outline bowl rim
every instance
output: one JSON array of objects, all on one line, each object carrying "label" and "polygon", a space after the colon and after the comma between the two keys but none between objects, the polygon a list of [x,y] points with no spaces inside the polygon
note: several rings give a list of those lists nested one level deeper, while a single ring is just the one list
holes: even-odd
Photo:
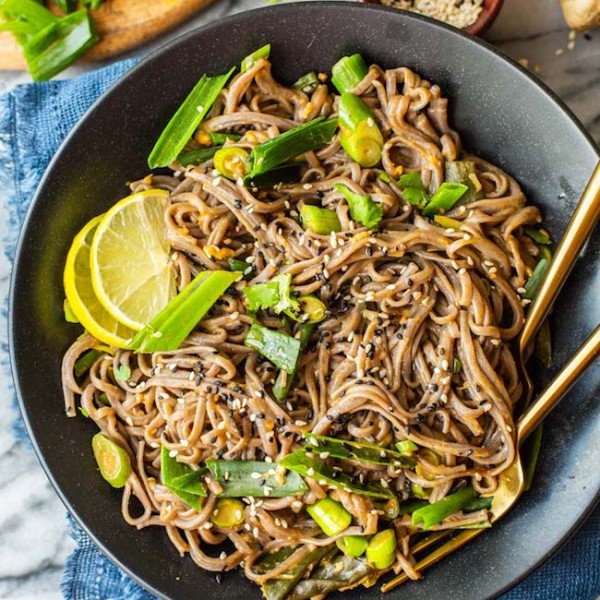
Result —
[{"label": "bowl rim", "polygon": [[[15,358],[16,335],[14,312],[18,267],[24,256],[25,234],[29,227],[47,180],[64,150],[89,116],[98,110],[106,98],[110,97],[120,85],[152,61],[184,40],[206,32],[215,27],[225,25],[251,13],[292,13],[302,6],[316,6],[363,11],[369,10],[389,12],[398,15],[397,9],[379,4],[367,4],[346,0],[306,0],[277,5],[256,8],[213,20],[179,36],[152,51],[110,85],[86,110],[60,144],[47,166],[37,186],[23,220],[16,245],[11,272],[8,299],[8,341],[11,372],[21,416],[36,456],[46,476],[68,512],[106,558],[124,572],[143,588],[160,598],[171,600],[168,596],[143,579],[125,565],[98,539],[68,500],[58,484],[44,458],[42,450],[33,434],[33,428],[28,416],[27,404],[21,390]],[[426,16],[408,11],[401,11],[402,18],[424,22],[441,29],[498,57],[519,74],[524,76],[554,102],[568,118],[587,142],[600,161],[600,148],[589,132],[562,99],[535,75],[487,41],[467,33],[463,30]],[[585,521],[600,501],[600,488],[595,499],[583,512],[552,550],[531,565],[519,576],[506,585],[493,596],[488,597],[489,600],[515,587],[559,551]]]}]

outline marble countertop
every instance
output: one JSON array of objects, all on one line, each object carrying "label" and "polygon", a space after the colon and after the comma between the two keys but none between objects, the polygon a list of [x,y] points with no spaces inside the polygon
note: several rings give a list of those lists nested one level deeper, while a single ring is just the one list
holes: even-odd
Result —
[{"label": "marble countertop", "polygon": [[[5,389],[4,400],[0,412],[0,505],[3,509],[0,513],[0,598],[50,600],[61,599],[60,584],[64,562],[74,546],[68,535],[64,508],[43,473],[31,449],[14,437],[11,424],[18,416],[9,403],[13,385],[4,373],[0,378],[1,389]],[[529,68],[564,100],[588,129],[596,141],[600,141],[600,30],[570,37],[557,0],[505,0],[505,6],[486,38],[514,59],[519,60]],[[129,53],[127,57],[142,56],[167,41],[197,26],[230,14],[266,5],[266,0],[216,0],[215,4],[175,31],[155,42]],[[0,72],[0,94],[13,86],[30,80],[25,73]],[[8,287],[9,267],[2,253],[0,259],[0,293],[5,297]],[[91,69],[93,64],[70,68],[63,76],[70,77]],[[0,230],[6,226],[6,216],[0,212]],[[1,349],[6,348],[5,332],[1,332]]]}]

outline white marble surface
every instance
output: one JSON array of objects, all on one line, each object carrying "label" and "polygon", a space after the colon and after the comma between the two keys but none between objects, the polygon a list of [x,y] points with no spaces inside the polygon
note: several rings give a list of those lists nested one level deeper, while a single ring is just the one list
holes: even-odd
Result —
[{"label": "white marble surface", "polygon": [[[17,416],[10,406],[11,383],[3,373],[0,377],[0,389],[5,390],[0,406],[0,544],[0,598],[50,600],[61,599],[60,586],[63,563],[74,546],[68,536],[64,508],[47,481],[31,450],[13,438],[10,424]],[[558,0],[505,0],[505,6],[497,21],[486,37],[515,59],[526,59],[530,67],[545,83],[562,97],[590,131],[596,140],[600,142],[600,29],[585,36],[577,34],[574,49],[568,49],[569,32],[563,20]],[[216,0],[215,4],[187,24],[159,41],[132,52],[127,56],[142,56],[166,41],[196,26],[229,14],[265,5],[265,0]],[[27,74],[0,72],[0,93],[28,80]],[[7,290],[9,269],[4,257],[0,254],[0,293],[4,296]],[[72,76],[94,67],[89,66],[70,68],[63,76]],[[0,240],[5,226],[5,215],[0,213]],[[0,342],[5,342],[5,332],[0,333]]]}]

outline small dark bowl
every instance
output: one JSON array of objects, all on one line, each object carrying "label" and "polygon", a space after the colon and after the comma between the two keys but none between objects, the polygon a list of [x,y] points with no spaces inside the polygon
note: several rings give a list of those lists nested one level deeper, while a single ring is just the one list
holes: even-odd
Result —
[{"label": "small dark bowl", "polygon": [[[502,8],[504,0],[484,0],[481,11],[476,21],[462,30],[472,35],[479,36],[483,35],[493,23]],[[361,2],[371,4],[377,4],[382,5],[381,0],[358,0]]]},{"label": "small dark bowl", "polygon": [[[519,66],[502,56],[493,47],[460,31],[407,12],[350,2],[306,2],[275,6],[238,14],[198,29],[153,54],[119,81],[90,109],[57,152],[40,185],[23,228],[13,270],[10,301],[10,348],[15,382],[24,419],[42,465],[69,510],[106,555],[156,595],[170,599],[226,598],[230,600],[259,600],[261,592],[238,571],[224,575],[221,586],[213,574],[199,569],[189,557],[181,558],[162,529],[153,527],[139,531],[123,522],[119,494],[100,477],[89,445],[96,426],[82,417],[69,419],[64,416],[60,372],[62,353],[82,330],[64,321],[62,275],[65,258],[73,237],[88,220],[128,193],[125,183],[147,174],[147,157],[162,129],[202,73],[221,74],[247,54],[270,42],[275,75],[289,85],[308,70],[327,71],[341,56],[355,51],[386,68],[405,64],[439,85],[450,100],[450,122],[460,133],[466,147],[510,172],[521,184],[530,201],[540,206],[553,239],[559,239],[599,156],[597,148],[564,105]],[[545,423],[543,448],[533,487],[499,524],[427,572],[423,581],[410,583],[393,592],[389,598],[472,600],[495,597],[515,584],[559,548],[595,505],[600,491],[600,407],[600,364],[595,364],[586,373]],[[534,373],[540,386],[563,364],[600,320],[600,236],[598,231],[586,246],[585,257],[578,261],[555,308],[553,321],[554,367],[550,372]],[[344,593],[344,600],[381,600],[378,586]]]}]

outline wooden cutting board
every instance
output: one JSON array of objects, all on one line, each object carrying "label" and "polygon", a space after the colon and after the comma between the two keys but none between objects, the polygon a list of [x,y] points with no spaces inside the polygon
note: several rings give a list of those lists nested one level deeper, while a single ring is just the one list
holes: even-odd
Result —
[{"label": "wooden cutting board", "polygon": [[[188,18],[214,0],[108,0],[97,10],[92,12],[101,38],[100,42],[81,59],[87,61],[102,60],[133,48],[157,37]],[[10,33],[0,33],[0,70],[19,70],[25,68],[25,63],[19,46]]]}]

